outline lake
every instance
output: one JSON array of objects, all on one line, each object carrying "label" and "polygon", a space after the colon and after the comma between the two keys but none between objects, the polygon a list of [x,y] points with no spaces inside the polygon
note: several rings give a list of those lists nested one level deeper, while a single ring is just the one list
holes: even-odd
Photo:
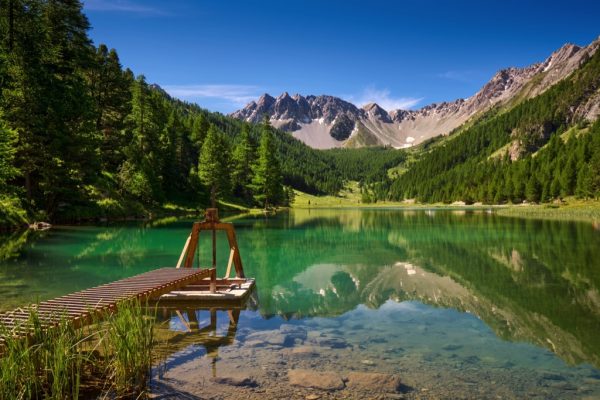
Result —
[{"label": "lake", "polygon": [[[216,312],[217,328],[182,339],[191,321],[201,325],[211,319],[209,310],[161,310],[162,334],[176,337],[176,345],[165,351],[163,363],[153,371],[152,387],[158,394],[176,390],[192,395],[258,398],[319,396],[323,393],[288,384],[289,370],[310,370],[322,373],[324,385],[333,384],[327,398],[367,397],[374,389],[390,394],[389,380],[367,373],[381,373],[400,378],[402,383],[390,398],[600,398],[600,230],[590,223],[543,221],[501,217],[483,210],[320,209],[283,212],[271,217],[245,216],[234,220],[246,275],[257,278],[257,288],[249,308],[238,313]],[[175,265],[193,221],[168,220],[101,226],[56,227],[48,232],[15,234],[0,240],[0,311],[123,278],[159,267]],[[225,237],[219,236],[219,276],[224,272],[228,252]],[[208,234],[200,247],[201,266],[209,265]]]}]

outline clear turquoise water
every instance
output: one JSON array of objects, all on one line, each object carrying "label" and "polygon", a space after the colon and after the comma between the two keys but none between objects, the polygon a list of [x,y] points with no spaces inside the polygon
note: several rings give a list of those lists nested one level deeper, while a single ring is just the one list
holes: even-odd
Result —
[{"label": "clear turquoise water", "polygon": [[[302,367],[343,371],[356,369],[400,374],[414,395],[423,389],[442,397],[459,393],[477,397],[600,398],[600,232],[590,224],[505,218],[478,211],[408,211],[378,210],[297,210],[272,217],[244,217],[234,221],[247,276],[257,277],[257,309],[243,311],[233,335],[235,339],[216,346],[223,366],[235,363],[227,355],[252,350],[253,360],[268,369],[277,356],[298,347],[315,346],[321,350],[316,360],[286,360],[285,368]],[[174,265],[191,227],[191,221],[167,221],[162,223],[91,227],[59,227],[31,238],[15,235],[0,242],[0,309],[7,309],[140,273],[157,267]],[[175,349],[167,364],[175,368],[192,360],[211,359],[200,338],[195,347]],[[219,260],[222,275],[227,257],[226,241],[220,237]],[[200,250],[202,264],[208,264],[208,239]],[[172,330],[183,329],[178,317],[171,318]],[[220,322],[221,335],[228,329]]]}]

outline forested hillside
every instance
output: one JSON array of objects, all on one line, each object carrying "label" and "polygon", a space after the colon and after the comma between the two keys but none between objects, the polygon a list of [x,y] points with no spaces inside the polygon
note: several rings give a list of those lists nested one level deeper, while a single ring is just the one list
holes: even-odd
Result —
[{"label": "forested hillside", "polygon": [[[6,224],[18,224],[30,219],[71,220],[139,215],[171,203],[197,208],[208,204],[211,190],[218,186],[218,195],[248,205],[265,205],[266,186],[279,186],[266,204],[284,204],[287,200],[282,183],[313,193],[336,193],[343,184],[342,176],[328,157],[302,144],[286,134],[266,127],[245,125],[238,121],[171,98],[157,86],[148,84],[143,76],[122,68],[117,52],[104,45],[94,46],[87,35],[89,24],[78,1],[2,0],[0,17],[0,203],[0,219]],[[269,172],[259,164],[267,160],[278,170]],[[255,176],[261,172],[275,179],[275,183],[264,182],[265,176]],[[212,149],[203,148],[208,135]],[[263,141],[266,130],[273,140]],[[203,165],[202,152],[206,155]]]},{"label": "forested hillside", "polygon": [[593,101],[600,88],[600,52],[596,52],[587,62],[570,76],[536,97],[525,101],[508,110],[492,110],[471,126],[423,151],[418,160],[409,165],[407,171],[392,183],[388,196],[392,200],[415,199],[424,202],[451,202],[455,201],[495,203],[531,201],[529,202],[545,202],[573,195],[583,198],[597,197],[600,193],[600,122],[591,123],[578,116],[577,110]]}]

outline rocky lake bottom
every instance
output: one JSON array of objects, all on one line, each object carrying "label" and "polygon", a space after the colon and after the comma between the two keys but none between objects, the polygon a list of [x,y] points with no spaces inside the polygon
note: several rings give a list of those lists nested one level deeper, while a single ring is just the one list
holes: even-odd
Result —
[{"label": "rocky lake bottom", "polygon": [[[206,347],[201,343],[192,344],[170,354],[154,369],[151,384],[153,396],[164,398],[171,396],[208,399],[288,399],[462,399],[595,399],[600,398],[600,371],[588,365],[570,367],[549,351],[527,344],[515,344],[502,341],[475,316],[446,309],[435,309],[417,302],[388,302],[375,311],[362,305],[337,318],[315,318],[286,321],[279,317],[263,320],[257,312],[243,311],[233,341],[220,347]],[[181,322],[175,316],[168,325],[170,330],[182,330]],[[220,324],[212,338],[227,334],[227,325]],[[226,315],[219,318],[227,321]]]}]

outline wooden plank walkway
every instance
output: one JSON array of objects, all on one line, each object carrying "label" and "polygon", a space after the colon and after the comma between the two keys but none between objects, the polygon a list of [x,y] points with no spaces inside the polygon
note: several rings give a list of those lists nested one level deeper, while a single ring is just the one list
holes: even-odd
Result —
[{"label": "wooden plank walkway", "polygon": [[[198,283],[205,278],[210,278],[214,281],[216,274],[215,269],[167,268],[162,268],[124,279],[46,301],[27,307],[0,314],[0,324],[9,330],[13,335],[27,337],[30,331],[28,324],[31,308],[36,307],[41,322],[44,328],[51,328],[61,321],[61,319],[67,318],[74,326],[79,327],[92,322],[97,317],[116,309],[120,301],[136,299],[143,301],[157,298],[162,295],[190,284]],[[0,345],[4,342],[0,336]]]}]

